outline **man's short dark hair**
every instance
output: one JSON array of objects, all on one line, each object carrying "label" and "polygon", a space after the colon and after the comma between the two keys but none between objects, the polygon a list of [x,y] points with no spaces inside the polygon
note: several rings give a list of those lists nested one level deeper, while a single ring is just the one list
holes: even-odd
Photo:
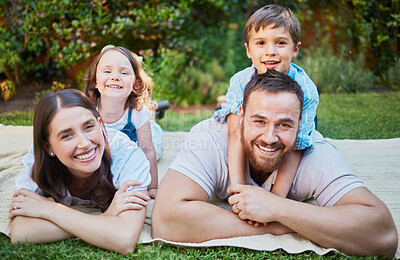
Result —
[{"label": "man's short dark hair", "polygon": [[248,83],[245,88],[244,93],[243,103],[242,107],[244,113],[246,108],[250,94],[254,92],[264,92],[276,93],[287,92],[295,94],[298,98],[300,105],[300,111],[302,111],[304,99],[304,95],[302,90],[299,84],[288,75],[274,70],[268,70],[266,73],[253,77]]}]

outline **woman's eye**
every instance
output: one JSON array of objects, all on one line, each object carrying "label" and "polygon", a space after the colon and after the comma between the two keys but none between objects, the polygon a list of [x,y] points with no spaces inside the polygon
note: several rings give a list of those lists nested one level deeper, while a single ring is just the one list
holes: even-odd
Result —
[{"label": "woman's eye", "polygon": [[70,134],[65,134],[61,136],[62,141],[63,140],[67,139],[73,135]]}]

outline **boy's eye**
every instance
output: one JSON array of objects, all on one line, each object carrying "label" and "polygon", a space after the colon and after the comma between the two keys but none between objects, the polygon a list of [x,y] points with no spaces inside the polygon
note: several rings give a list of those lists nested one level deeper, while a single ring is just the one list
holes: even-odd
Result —
[{"label": "boy's eye", "polygon": [[287,43],[284,41],[278,41],[277,44],[280,45],[285,45]]},{"label": "boy's eye", "polygon": [[263,45],[266,43],[263,41],[258,41],[257,40],[256,45]]}]

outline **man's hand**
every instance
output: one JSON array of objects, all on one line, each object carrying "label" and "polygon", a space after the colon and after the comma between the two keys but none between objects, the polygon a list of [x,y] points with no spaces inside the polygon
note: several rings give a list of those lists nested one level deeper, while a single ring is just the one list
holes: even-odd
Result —
[{"label": "man's hand", "polygon": [[262,223],[266,223],[274,221],[279,221],[276,218],[275,213],[278,209],[279,202],[284,199],[280,197],[275,195],[268,191],[262,188],[249,185],[241,185],[237,184],[231,185],[228,189],[228,194],[234,194],[227,200],[232,207],[232,211],[238,215],[240,219],[245,220],[250,220],[253,225],[255,222]]}]

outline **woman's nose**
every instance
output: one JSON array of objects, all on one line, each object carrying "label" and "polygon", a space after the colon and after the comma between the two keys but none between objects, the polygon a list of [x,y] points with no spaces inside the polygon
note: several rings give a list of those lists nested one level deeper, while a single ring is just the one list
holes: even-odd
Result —
[{"label": "woman's nose", "polygon": [[85,136],[82,136],[79,138],[79,142],[77,146],[79,149],[83,149],[88,148],[91,143],[91,141],[87,138]]}]

